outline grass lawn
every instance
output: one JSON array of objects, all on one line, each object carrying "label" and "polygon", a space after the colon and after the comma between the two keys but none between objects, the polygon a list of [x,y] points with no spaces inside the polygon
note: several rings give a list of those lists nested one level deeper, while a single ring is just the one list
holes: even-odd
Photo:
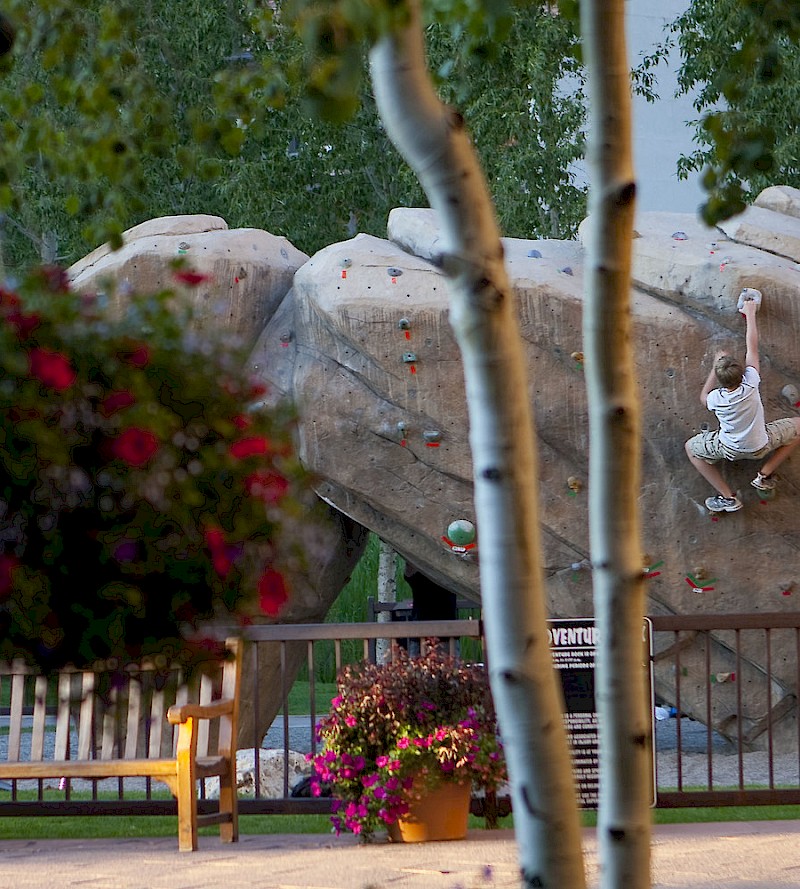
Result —
[{"label": "grass lawn", "polygon": [[[48,816],[44,817],[0,817],[0,840],[21,839],[81,839],[92,838],[177,836],[177,818],[172,816],[104,816],[82,817]],[[758,806],[748,807],[696,808],[653,810],[653,824],[777,820],[795,820],[800,818],[800,806]],[[264,816],[250,815],[240,817],[240,833],[245,834],[326,834],[331,832],[330,819],[324,815],[274,815]],[[583,813],[584,826],[594,826],[597,820],[594,812]],[[483,829],[483,819],[470,816],[469,829]],[[201,828],[200,835],[213,836],[217,834],[216,827]],[[500,820],[500,828],[513,828],[512,816]]]}]

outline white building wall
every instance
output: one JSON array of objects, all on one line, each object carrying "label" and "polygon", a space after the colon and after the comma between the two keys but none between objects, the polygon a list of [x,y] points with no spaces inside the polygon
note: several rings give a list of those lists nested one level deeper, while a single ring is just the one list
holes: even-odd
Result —
[{"label": "white building wall", "polygon": [[[692,131],[687,122],[698,117],[688,97],[674,98],[676,83],[675,69],[679,61],[679,53],[674,51],[670,66],[660,65],[657,70],[659,102],[651,104],[641,97],[634,96],[633,107],[634,158],[637,180],[637,206],[639,210],[656,210],[694,213],[705,198],[696,173],[686,180],[678,180],[676,169],[678,156],[692,152]],[[689,6],[687,0],[626,0],[628,53],[631,68],[637,66],[642,55],[648,53],[665,38],[664,26]]]}]

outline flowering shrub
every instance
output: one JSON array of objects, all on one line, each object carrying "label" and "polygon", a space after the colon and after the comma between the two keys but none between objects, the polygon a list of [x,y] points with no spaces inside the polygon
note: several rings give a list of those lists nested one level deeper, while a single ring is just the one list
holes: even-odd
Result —
[{"label": "flowering shrub", "polygon": [[318,796],[327,784],[335,800],[333,822],[337,833],[344,829],[368,839],[376,829],[392,824],[409,810],[409,803],[442,779],[458,782],[469,781],[473,786],[491,792],[508,779],[487,674],[482,665],[468,665],[440,651],[429,639],[427,654],[413,658],[401,649],[394,661],[380,666],[366,663],[344,667],[337,681],[338,693],[331,703],[331,712],[317,724],[317,737],[322,749],[312,758],[317,782],[311,791]]},{"label": "flowering shrub", "polygon": [[[0,657],[22,656],[44,668],[163,651],[189,659],[207,645],[205,627],[215,619],[244,620],[260,611],[275,616],[288,597],[274,542],[282,518],[293,508],[301,476],[290,447],[291,417],[277,411],[249,410],[265,390],[247,375],[243,350],[222,336],[198,335],[186,300],[171,292],[126,298],[124,308],[110,315],[103,297],[72,294],[61,269],[44,269],[12,290],[0,290]],[[184,271],[177,270],[178,284],[192,286]]]}]

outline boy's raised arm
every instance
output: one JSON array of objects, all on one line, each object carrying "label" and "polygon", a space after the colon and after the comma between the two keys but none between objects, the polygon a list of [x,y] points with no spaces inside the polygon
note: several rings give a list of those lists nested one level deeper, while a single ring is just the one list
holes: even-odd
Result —
[{"label": "boy's raised arm", "polygon": [[758,334],[757,324],[756,320],[757,304],[752,300],[746,300],[743,305],[741,311],[745,318],[747,327],[746,332],[746,356],[745,360],[746,366],[751,366],[760,374]]}]

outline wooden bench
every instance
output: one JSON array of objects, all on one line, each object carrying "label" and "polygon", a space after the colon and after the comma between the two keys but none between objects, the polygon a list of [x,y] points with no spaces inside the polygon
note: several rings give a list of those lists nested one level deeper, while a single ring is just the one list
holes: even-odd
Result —
[{"label": "wooden bench", "polygon": [[[21,663],[0,664],[0,701],[8,702],[8,730],[6,756],[0,760],[0,780],[57,779],[151,778],[165,783],[177,801],[179,850],[196,851],[198,825],[219,823],[222,842],[238,841],[238,818],[236,784],[236,743],[242,656],[240,639],[227,640],[227,658],[194,675],[192,682],[185,682],[180,668],[150,660],[114,669],[106,664],[86,671],[66,669],[45,677]],[[220,777],[219,811],[199,816],[197,808],[197,781],[210,777]]]}]

